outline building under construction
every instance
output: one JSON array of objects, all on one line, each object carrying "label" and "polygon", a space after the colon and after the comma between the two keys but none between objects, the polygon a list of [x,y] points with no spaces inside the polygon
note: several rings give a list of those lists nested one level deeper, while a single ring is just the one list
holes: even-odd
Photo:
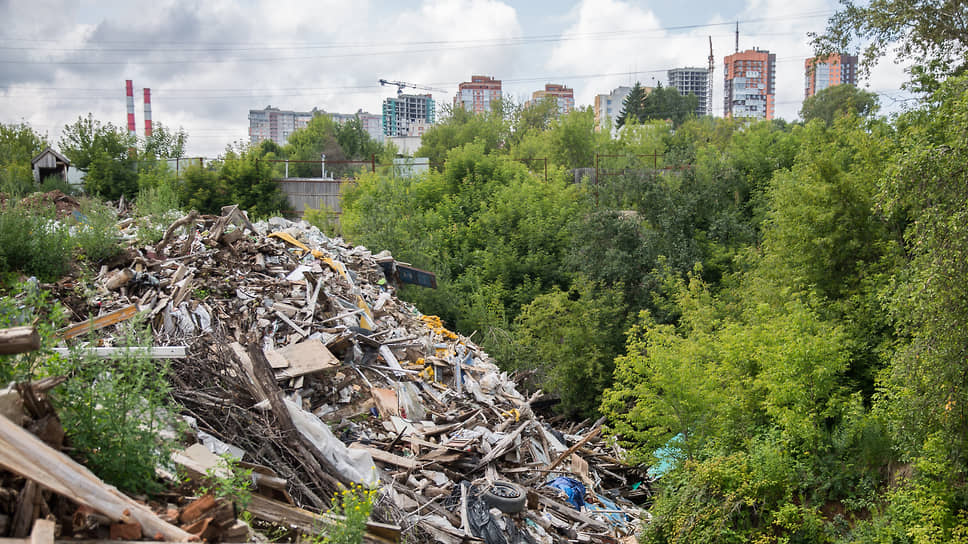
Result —
[{"label": "building under construction", "polygon": [[712,115],[712,102],[711,89],[709,85],[709,68],[685,67],[668,70],[668,85],[677,89],[682,97],[693,93],[699,100],[695,112],[696,116]]},{"label": "building under construction", "polygon": [[386,98],[383,103],[383,127],[384,135],[390,137],[421,136],[435,121],[435,103],[430,94],[411,95],[399,93],[396,97]]}]

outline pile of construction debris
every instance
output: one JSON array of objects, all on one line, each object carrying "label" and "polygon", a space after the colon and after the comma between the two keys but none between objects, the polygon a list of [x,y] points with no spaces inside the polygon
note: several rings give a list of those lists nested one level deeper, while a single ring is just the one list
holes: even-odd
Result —
[{"label": "pile of construction debris", "polygon": [[[381,491],[367,538],[397,540],[401,532],[411,541],[512,543],[593,542],[631,542],[646,512],[640,508],[648,494],[645,472],[621,463],[622,451],[602,439],[600,422],[554,426],[531,409],[540,392],[527,398],[478,346],[395,296],[396,267],[414,271],[385,252],[378,254],[327,237],[306,223],[276,218],[253,224],[233,205],[218,216],[190,214],[172,223],[155,247],[137,247],[134,233],[121,232],[133,242],[125,257],[100,270],[97,295],[79,300],[69,279],[51,287],[77,318],[61,335],[76,347],[85,333],[100,328],[109,341],[91,350],[109,357],[112,327],[137,315],[148,318],[156,344],[144,348],[149,357],[169,359],[175,396],[200,443],[177,454],[174,461],[196,477],[217,468],[219,454],[232,455],[254,470],[257,494],[247,508],[255,517],[308,532],[319,529],[318,520],[338,488],[355,482]],[[210,540],[237,541],[243,534],[224,515],[217,521],[184,530]]]}]

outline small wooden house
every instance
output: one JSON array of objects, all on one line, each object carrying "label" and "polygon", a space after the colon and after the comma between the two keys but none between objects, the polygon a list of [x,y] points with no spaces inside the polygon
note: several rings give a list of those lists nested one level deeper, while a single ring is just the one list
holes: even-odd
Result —
[{"label": "small wooden house", "polygon": [[39,184],[46,178],[50,176],[60,176],[66,183],[68,180],[68,173],[70,162],[66,157],[55,151],[52,148],[48,147],[31,161],[34,181]]}]

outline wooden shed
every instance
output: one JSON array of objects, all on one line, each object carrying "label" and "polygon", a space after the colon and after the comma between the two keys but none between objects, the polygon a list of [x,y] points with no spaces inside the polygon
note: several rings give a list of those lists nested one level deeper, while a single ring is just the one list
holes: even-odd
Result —
[{"label": "wooden shed", "polygon": [[50,176],[60,176],[66,183],[68,180],[68,173],[70,162],[66,157],[55,151],[52,148],[48,147],[31,161],[34,181],[39,184],[46,178]]}]

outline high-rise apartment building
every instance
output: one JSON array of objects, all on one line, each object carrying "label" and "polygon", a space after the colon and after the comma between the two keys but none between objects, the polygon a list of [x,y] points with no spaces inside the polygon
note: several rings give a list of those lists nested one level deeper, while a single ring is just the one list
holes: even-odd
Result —
[{"label": "high-rise apartment building", "polygon": [[395,137],[412,136],[421,136],[424,131],[435,123],[435,103],[430,94],[412,95],[400,93],[395,97],[385,99],[383,103],[383,132],[385,136]]},{"label": "high-rise apartment building", "polygon": [[574,93],[573,89],[557,84],[546,84],[543,90],[534,91],[531,100],[526,102],[525,107],[536,104],[548,98],[553,98],[556,102],[559,115],[571,112],[575,106]]},{"label": "high-rise apartment building", "polygon": [[776,55],[755,48],[726,56],[724,60],[725,67],[724,82],[724,113],[725,117],[773,119],[775,114],[775,84]]},{"label": "high-rise apartment building", "polygon": [[668,70],[668,85],[677,89],[682,97],[693,93],[698,99],[698,104],[695,112],[696,116],[712,115],[712,90],[709,86],[709,68],[684,67]]},{"label": "high-rise apartment building", "polygon": [[463,82],[459,84],[458,92],[454,99],[454,107],[462,107],[466,110],[476,113],[482,113],[489,112],[493,102],[502,98],[502,82],[489,76],[477,75],[472,75],[470,82]]},{"label": "high-rise apartment building", "polygon": [[832,86],[843,84],[856,85],[858,57],[844,54],[833,54],[825,58],[817,57],[805,59],[805,98],[809,98],[818,92]]},{"label": "high-rise apartment building", "polygon": [[354,119],[359,119],[361,126],[368,134],[372,140],[382,143],[384,140],[382,115],[365,112],[358,110],[356,114],[333,113],[327,113],[336,123],[341,124]]},{"label": "high-rise apartment building", "polygon": [[269,106],[262,110],[250,110],[248,116],[250,125],[249,130],[250,144],[256,145],[265,140],[270,140],[280,145],[285,145],[290,134],[296,130],[305,127],[314,116],[324,113],[316,108],[309,112],[285,111]]},{"label": "high-rise apartment building", "polygon": [[606,123],[610,123],[613,134],[617,129],[615,121],[618,117],[622,110],[624,100],[628,95],[632,87],[620,86],[611,91],[609,94],[600,94],[595,97],[594,106],[595,130],[600,133],[604,128]]}]

